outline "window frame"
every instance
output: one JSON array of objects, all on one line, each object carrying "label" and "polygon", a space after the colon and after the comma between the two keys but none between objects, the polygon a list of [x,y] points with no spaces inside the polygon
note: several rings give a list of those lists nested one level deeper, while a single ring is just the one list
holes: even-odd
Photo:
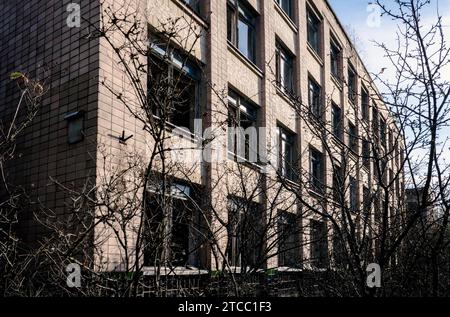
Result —
[{"label": "window frame", "polygon": [[375,103],[373,103],[372,114],[372,126],[373,134],[377,140],[378,138],[379,140],[379,117],[380,117],[378,109]]},{"label": "window frame", "polygon": [[363,167],[370,171],[370,165],[371,155],[370,142],[366,139],[364,138],[362,141],[362,157]]},{"label": "window frame", "polygon": [[[259,163],[259,140],[258,117],[259,108],[234,90],[230,89],[228,96],[228,144],[227,149],[230,154],[232,154],[234,159],[239,162],[248,162],[254,164]],[[248,135],[242,125],[243,117],[253,119],[247,122],[252,122],[256,132],[256,140],[247,140]],[[243,129],[245,140],[243,146],[242,143],[243,139],[236,133],[233,136],[230,132],[230,128],[235,128],[235,132],[241,132],[240,128]],[[234,111],[234,125],[230,127],[231,121],[231,111]],[[251,151],[251,144],[255,144],[257,148]],[[233,144],[233,149],[229,148]],[[231,140],[232,135],[233,137],[234,141]],[[242,151],[245,156],[242,156]]]},{"label": "window frame", "polygon": [[372,200],[370,188],[366,186],[363,186],[363,218],[368,224],[370,221],[370,215],[372,207]]},{"label": "window frame", "polygon": [[341,197],[342,191],[344,187],[343,172],[343,170],[341,166],[336,165],[333,170],[333,182],[332,186],[333,194],[333,199],[337,204],[341,203]]},{"label": "window frame", "polygon": [[200,16],[201,12],[200,0],[182,0],[180,1],[184,4],[198,15]]},{"label": "window frame", "polygon": [[[278,254],[278,267],[298,268],[301,266],[300,257],[300,243],[298,217],[296,214],[285,211],[279,210],[277,217]],[[292,248],[288,248],[287,244],[293,244]],[[284,229],[287,228],[287,234],[285,234]],[[292,239],[294,242],[289,241]]]},{"label": "window frame", "polygon": [[354,105],[356,105],[357,101],[357,73],[353,65],[349,62],[348,65],[348,92],[348,98],[350,102]]},{"label": "window frame", "polygon": [[[325,170],[324,161],[324,154],[320,151],[314,148],[315,147],[310,147],[310,175],[311,189],[316,193],[322,195],[324,190],[324,179],[325,175],[324,174]],[[315,176],[315,165],[318,165],[319,170],[318,171],[319,177]],[[317,157],[314,155],[317,154]]]},{"label": "window frame", "polygon": [[[310,231],[311,229],[310,237],[311,245],[310,252],[311,262],[312,266],[318,269],[323,269],[327,268],[329,259],[328,254],[329,249],[328,244],[328,232],[327,223],[324,221],[310,219]],[[318,257],[315,256],[316,250],[318,250]]]},{"label": "window frame", "polygon": [[313,8],[307,3],[306,13],[307,33],[307,43],[318,56],[322,57],[322,19],[318,16]]},{"label": "window frame", "polygon": [[361,88],[361,115],[364,121],[365,120],[367,122],[369,121],[370,107],[370,96],[368,91],[363,85]]},{"label": "window frame", "polygon": [[[333,35],[331,35],[330,46],[330,71],[333,77],[340,82],[341,82],[342,75],[341,77],[342,64],[342,48],[335,39]],[[337,50],[337,57],[334,50],[334,49],[335,47]]]},{"label": "window frame", "polygon": [[[291,0],[275,0],[275,1],[277,4],[286,14],[293,22],[294,19],[294,13],[295,5],[293,1]],[[283,4],[287,2],[288,3],[288,7],[287,10]]]},{"label": "window frame", "polygon": [[[168,202],[168,209],[170,221],[166,222],[168,227],[163,229],[165,233],[163,238],[170,243],[163,243],[163,250],[159,250],[168,257],[163,260],[163,265],[169,264],[170,266],[181,267],[188,265],[199,267],[203,266],[197,253],[196,239],[198,230],[202,227],[195,227],[201,225],[195,213],[195,208],[192,204],[193,201],[198,201],[197,190],[194,185],[181,181],[175,180],[170,182],[164,192],[161,192],[162,188],[155,185],[149,192],[149,209],[145,211],[150,226],[149,230],[152,230],[152,223],[161,223],[158,217],[163,217],[168,216],[161,213],[159,199],[162,199],[163,195]],[[184,256],[183,262],[176,262],[175,254],[177,254],[173,245],[173,241],[183,241],[181,242],[186,252]],[[153,245],[148,245],[144,250],[144,266],[154,266],[153,257],[148,257],[149,250],[154,251]],[[174,239],[180,232],[180,227],[187,227],[187,238]],[[175,221],[175,216],[181,214],[186,213],[181,221]],[[176,207],[177,203],[182,203],[184,208]],[[156,222],[153,218],[156,217]]]},{"label": "window frame", "polygon": [[[259,241],[251,241],[254,236],[247,236],[247,226],[252,224],[259,227],[249,234],[263,234],[261,224],[259,221],[262,210],[261,204],[235,196],[229,196],[227,199],[227,207],[228,215],[227,232],[228,240],[226,248],[226,255],[230,266],[247,269],[246,265],[255,266],[257,263],[262,251]],[[245,251],[245,247],[248,242],[255,244],[247,254],[243,254]]]},{"label": "window frame", "polygon": [[[297,153],[296,148],[296,143],[297,135],[280,125],[277,125],[278,152],[278,172],[282,177],[294,182],[298,181],[298,174],[296,164],[297,163],[296,158]],[[283,145],[290,145],[291,148],[290,152],[290,156],[289,160],[286,160],[286,151],[283,147]]]},{"label": "window frame", "polygon": [[322,101],[322,88],[312,76],[308,76],[308,100],[310,112],[317,120],[321,120],[323,116]]},{"label": "window frame", "polygon": [[355,214],[358,210],[358,200],[359,188],[358,181],[355,177],[351,176],[350,175],[349,184],[349,210]]},{"label": "window frame", "polygon": [[357,154],[358,152],[359,147],[358,136],[358,131],[357,126],[350,121],[348,123],[348,146],[352,153]]},{"label": "window frame", "polygon": [[[149,67],[156,67],[157,64],[167,68],[163,69],[167,72],[167,81],[170,89],[175,89],[182,81],[182,76],[192,82],[195,90],[193,98],[194,98],[194,102],[190,106],[190,110],[189,127],[180,126],[173,122],[174,118],[177,114],[175,111],[163,116],[161,114],[161,109],[152,109],[154,117],[158,119],[165,117],[167,123],[174,127],[184,129],[188,129],[190,134],[195,134],[194,120],[200,118],[201,106],[201,87],[202,83],[201,78],[201,67],[189,57],[180,52],[175,48],[171,46],[166,42],[161,40],[157,37],[153,37],[153,41],[158,40],[158,43],[153,42],[150,46],[150,51],[149,58],[154,60],[153,61],[149,60],[148,81],[150,83],[150,77],[152,74],[152,69]],[[179,76],[174,75],[179,72]],[[148,89],[152,89],[150,84]],[[152,40],[152,36],[150,36],[150,40]]]},{"label": "window frame", "polygon": [[[289,95],[295,93],[295,76],[294,72],[295,68],[295,56],[286,47],[281,41],[277,39],[276,42],[276,82],[278,87],[285,93]],[[287,68],[288,83],[283,81],[287,79],[282,77],[282,69],[286,72]],[[286,66],[282,68],[282,64]]]},{"label": "window frame", "polygon": [[[343,141],[343,117],[342,108],[338,105],[336,103],[332,102],[332,124],[333,134],[338,140]],[[338,119],[337,120],[336,111],[337,109],[339,114]]]},{"label": "window frame", "polygon": [[385,150],[387,147],[387,123],[386,119],[382,118],[384,117],[380,115],[380,120],[379,129],[380,137],[379,135],[381,145],[382,145]]},{"label": "window frame", "polygon": [[[258,16],[250,6],[241,0],[227,0],[227,39],[247,60],[256,65],[257,63],[257,31],[256,33],[257,25],[257,20]],[[249,33],[247,33],[248,39],[247,45],[248,55],[243,51],[241,49],[239,34],[239,28],[240,22],[247,25]]]}]

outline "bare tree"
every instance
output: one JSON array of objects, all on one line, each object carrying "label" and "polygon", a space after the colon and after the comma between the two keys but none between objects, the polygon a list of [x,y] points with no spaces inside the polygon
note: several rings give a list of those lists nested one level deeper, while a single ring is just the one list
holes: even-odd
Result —
[{"label": "bare tree", "polygon": [[8,120],[0,121],[0,227],[0,259],[1,289],[5,292],[10,288],[14,288],[19,287],[20,279],[15,279],[23,269],[19,264],[21,261],[19,257],[19,243],[14,229],[18,221],[18,215],[21,210],[26,207],[26,203],[28,199],[27,193],[21,188],[16,185],[8,173],[8,164],[17,156],[16,145],[17,138],[25,132],[27,127],[31,124],[38,111],[40,98],[45,92],[44,85],[40,82],[32,79],[27,75],[20,72],[11,73],[10,79],[14,89],[20,90],[20,98],[15,106],[12,108],[14,111]]},{"label": "bare tree", "polygon": [[447,294],[445,276],[448,272],[448,259],[447,255],[449,239],[448,232],[449,211],[448,204],[448,175],[449,167],[445,157],[448,150],[448,138],[444,132],[448,129],[450,88],[444,74],[448,71],[450,49],[448,45],[441,13],[437,9],[435,18],[429,24],[424,19],[422,13],[433,5],[428,1],[413,0],[409,1],[395,1],[391,4],[377,1],[384,15],[391,18],[398,23],[396,46],[391,48],[382,43],[378,45],[384,50],[386,58],[391,62],[389,66],[395,73],[395,81],[390,81],[381,74],[375,76],[383,85],[385,99],[397,116],[397,122],[402,132],[406,155],[402,163],[407,171],[407,184],[417,205],[406,221],[404,233],[392,245],[399,245],[406,235],[411,242],[413,231],[418,219],[425,217],[427,223],[435,223],[435,225],[426,225],[426,234],[422,235],[419,244],[427,244],[426,264],[431,270],[418,266],[415,271],[424,271],[423,278],[430,273],[432,277],[428,287],[434,296]]},{"label": "bare tree", "polygon": [[[128,147],[125,135],[120,138],[122,150],[112,153],[102,141],[97,148],[98,167],[96,175],[87,175],[84,186],[70,186],[53,177],[51,182],[70,197],[66,205],[69,216],[63,217],[40,201],[34,217],[48,232],[39,249],[27,256],[25,268],[33,267],[38,281],[34,285],[26,272],[13,272],[17,295],[26,287],[36,294],[101,295],[131,296],[144,295],[212,295],[217,287],[221,295],[246,295],[271,291],[260,286],[261,276],[284,272],[310,272],[321,294],[340,296],[397,295],[403,290],[414,291],[407,275],[415,274],[426,280],[420,269],[423,257],[430,267],[432,295],[445,295],[444,277],[448,269],[448,169],[442,157],[447,144],[438,134],[447,124],[449,87],[442,74],[448,62],[448,52],[443,35],[441,20],[424,32],[419,13],[427,1],[413,0],[410,4],[396,0],[397,11],[378,3],[386,14],[401,21],[398,38],[400,49],[392,50],[382,45],[397,71],[397,81],[393,83],[383,80],[381,74],[374,74],[386,87],[388,94],[379,94],[368,76],[358,75],[367,90],[354,91],[345,78],[339,78],[349,92],[349,98],[360,99],[349,110],[356,114],[351,125],[343,122],[348,114],[342,112],[332,121],[329,115],[334,110],[331,96],[323,96],[318,109],[293,92],[287,93],[298,117],[319,143],[326,168],[321,165],[316,174],[305,167],[304,158],[312,155],[309,148],[288,160],[278,148],[266,149],[278,162],[248,159],[259,150],[246,143],[247,134],[240,130],[235,137],[244,148],[226,154],[233,156],[230,164],[205,163],[203,155],[212,153],[211,145],[232,128],[243,127],[234,115],[228,87],[217,87],[208,82],[200,64],[195,58],[195,49],[204,34],[186,16],[160,21],[157,29],[148,29],[146,15],[131,4],[116,7],[102,6],[100,24],[89,23],[89,39],[101,41],[113,57],[114,69],[123,73],[124,83],[120,87],[104,75],[101,79],[102,87],[143,130],[141,144]],[[201,90],[194,83],[198,78],[219,100],[205,123],[215,129],[206,134],[195,122],[206,117],[192,97]],[[366,283],[368,263],[380,264],[386,284],[382,290],[369,289]],[[83,269],[83,287],[76,289],[67,288],[65,269],[69,263],[78,263]],[[23,96],[29,96],[31,121],[42,87],[21,76]],[[182,282],[187,273],[206,276],[210,284],[203,288],[183,287]],[[413,213],[405,209],[405,184],[415,192],[418,204]],[[375,181],[362,190],[358,184],[361,170],[367,170]],[[5,137],[5,153],[13,153],[11,132],[23,130],[12,125]],[[431,209],[440,211],[432,222],[421,223],[422,215]],[[2,213],[16,208],[13,194],[2,206]],[[379,117],[379,109],[383,102],[395,116]],[[313,295],[313,290],[303,286],[298,276],[298,291],[303,295]],[[349,60],[357,60],[355,51],[349,46]],[[370,120],[360,106],[372,113]],[[205,185],[202,179],[215,174]],[[14,240],[8,229],[2,232]],[[2,251],[2,257],[8,258],[8,250]],[[105,252],[106,245],[115,251]],[[429,252],[418,252],[425,247]]]}]

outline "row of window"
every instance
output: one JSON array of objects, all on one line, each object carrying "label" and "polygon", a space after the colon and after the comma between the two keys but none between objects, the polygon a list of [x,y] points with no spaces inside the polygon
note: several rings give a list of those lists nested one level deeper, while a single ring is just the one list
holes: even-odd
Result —
[{"label": "row of window", "polygon": [[[202,232],[208,229],[202,225],[201,218],[196,210],[194,201],[198,199],[197,195],[192,187],[183,183],[173,183],[170,189],[170,204],[168,199],[162,199],[157,192],[153,192],[148,205],[147,216],[149,227],[145,232],[144,266],[165,265],[184,267],[188,265],[201,267],[205,264],[200,262],[201,257],[199,253],[200,245],[205,242],[201,239]],[[229,265],[235,267],[261,267],[263,263],[262,250],[266,240],[262,218],[262,205],[234,196],[230,196],[228,200],[228,222],[227,226],[228,240],[226,252]],[[300,241],[301,227],[296,214],[283,211],[279,211],[276,219],[278,240],[278,266],[283,267],[299,267],[301,259],[300,253],[301,247]],[[310,220],[310,238],[311,262],[316,267],[326,267],[328,254],[326,222]]]},{"label": "row of window", "polygon": [[[150,93],[165,99],[169,86],[172,86],[173,107],[166,112],[159,107],[155,107],[154,114],[177,126],[186,127],[193,131],[193,119],[197,116],[198,108],[199,80],[197,76],[198,72],[195,65],[179,60],[176,54],[168,53],[166,46],[154,44],[156,57],[151,59],[152,63],[149,75],[153,77],[149,82],[158,83]],[[257,127],[258,107],[236,93],[230,90],[229,101],[228,127],[237,129],[229,135],[229,151],[235,155],[247,161],[255,163],[259,162],[258,153],[258,131]],[[296,134],[280,125],[277,127],[278,141],[278,170],[281,176],[296,182],[298,176],[296,144],[297,140]],[[322,185],[322,156],[316,151],[311,152],[311,164],[312,186],[319,192]],[[311,79],[309,93],[309,99],[311,111],[315,116],[320,117],[321,113],[320,106],[320,86]],[[342,111],[337,105],[332,104],[332,122],[334,135],[342,140]],[[358,149],[358,134],[355,124],[348,122],[349,148],[356,153]],[[362,140],[362,149],[363,165],[370,169],[370,143],[366,140]],[[386,141],[386,122],[382,119],[379,124],[380,136],[382,143]]]},{"label": "row of window", "polygon": [[[259,132],[257,124],[258,112],[259,108],[237,93],[230,89],[228,100],[229,100],[228,115],[228,126],[229,130],[228,137],[228,151],[235,157],[253,163],[258,163],[260,158],[258,156],[259,150]],[[281,125],[278,125],[277,130],[278,152],[278,170],[281,176],[293,181],[297,180],[297,154],[296,150],[297,146],[297,139],[296,134],[287,129]]]},{"label": "row of window", "polygon": [[[256,63],[256,51],[257,33],[256,26],[257,14],[242,0],[227,0],[227,32],[228,40],[247,58],[254,63]],[[294,55],[279,41],[276,42],[276,78],[278,86],[285,92],[289,94],[294,91],[295,87],[294,74]],[[321,47],[322,33],[322,21],[310,6],[307,7],[307,40],[310,47],[320,56],[322,56]],[[342,49],[333,35],[330,42],[330,57],[331,73],[336,79],[341,80],[342,58]],[[321,104],[321,87],[312,79],[310,79],[309,86],[309,103],[311,107],[312,114],[320,119],[322,113]],[[348,72],[348,92],[349,100],[356,104],[357,92],[357,74],[354,67],[349,63]],[[369,120],[369,107],[370,99],[369,94],[365,88],[361,88],[361,110],[362,116],[365,120]],[[292,0],[277,0],[278,5],[292,18],[294,5]],[[184,2],[199,12],[199,0],[184,0]],[[385,131],[383,121],[380,122],[380,137],[383,145],[385,143]]]},{"label": "row of window", "polygon": [[[156,265],[187,266],[203,267],[206,263],[201,263],[201,245],[207,242],[204,238],[208,228],[196,206],[202,190],[181,182],[172,182],[164,195],[160,192],[161,188],[155,188],[150,191],[147,213],[148,226],[145,231],[144,265],[151,266]],[[262,267],[264,259],[262,252],[266,239],[267,229],[262,222],[264,218],[262,205],[236,196],[230,196],[227,203],[228,215],[227,229],[228,241],[226,252],[229,265],[236,267]],[[299,218],[296,214],[285,211],[279,211],[276,220],[276,228],[278,248],[278,267],[300,267],[301,257],[301,237],[302,232]],[[324,268],[328,266],[328,231],[326,221],[310,220],[309,227],[310,259],[313,266],[319,268]],[[363,192],[363,210],[362,219],[371,223],[371,209],[373,204],[376,222],[379,215],[380,202],[376,195],[372,195],[370,189],[364,185]],[[350,192],[349,207],[351,211],[358,211],[358,184],[356,179],[351,176],[349,188]],[[343,187],[342,172],[338,167],[333,176],[336,199],[343,194],[335,187]],[[320,152],[312,151],[311,163],[317,171],[321,169]],[[340,251],[339,240],[334,235],[334,245],[335,259]],[[314,173],[314,177],[320,178],[320,174]]]}]

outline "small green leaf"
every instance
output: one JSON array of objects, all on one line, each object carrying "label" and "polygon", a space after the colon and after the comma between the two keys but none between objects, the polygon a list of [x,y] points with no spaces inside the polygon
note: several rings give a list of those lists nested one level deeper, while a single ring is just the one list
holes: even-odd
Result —
[{"label": "small green leaf", "polygon": [[10,75],[10,79],[13,80],[19,79],[20,78],[24,76],[21,72],[12,72]]}]

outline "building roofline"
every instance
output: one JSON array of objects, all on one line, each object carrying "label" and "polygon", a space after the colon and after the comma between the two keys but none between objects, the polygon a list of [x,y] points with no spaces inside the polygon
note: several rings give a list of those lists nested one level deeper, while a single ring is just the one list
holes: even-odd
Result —
[{"label": "building roofline", "polygon": [[[325,3],[330,11],[333,15],[338,25],[349,43],[354,51],[355,51],[358,58],[360,60],[365,72],[366,72],[369,77],[370,81],[373,83],[376,90],[376,92],[383,104],[386,106],[386,105],[383,98],[382,98],[379,90],[365,64],[363,60],[357,50],[351,38],[343,25],[340,20],[337,14],[330,3],[329,0],[324,0]],[[391,112],[388,108],[387,111]]]}]

